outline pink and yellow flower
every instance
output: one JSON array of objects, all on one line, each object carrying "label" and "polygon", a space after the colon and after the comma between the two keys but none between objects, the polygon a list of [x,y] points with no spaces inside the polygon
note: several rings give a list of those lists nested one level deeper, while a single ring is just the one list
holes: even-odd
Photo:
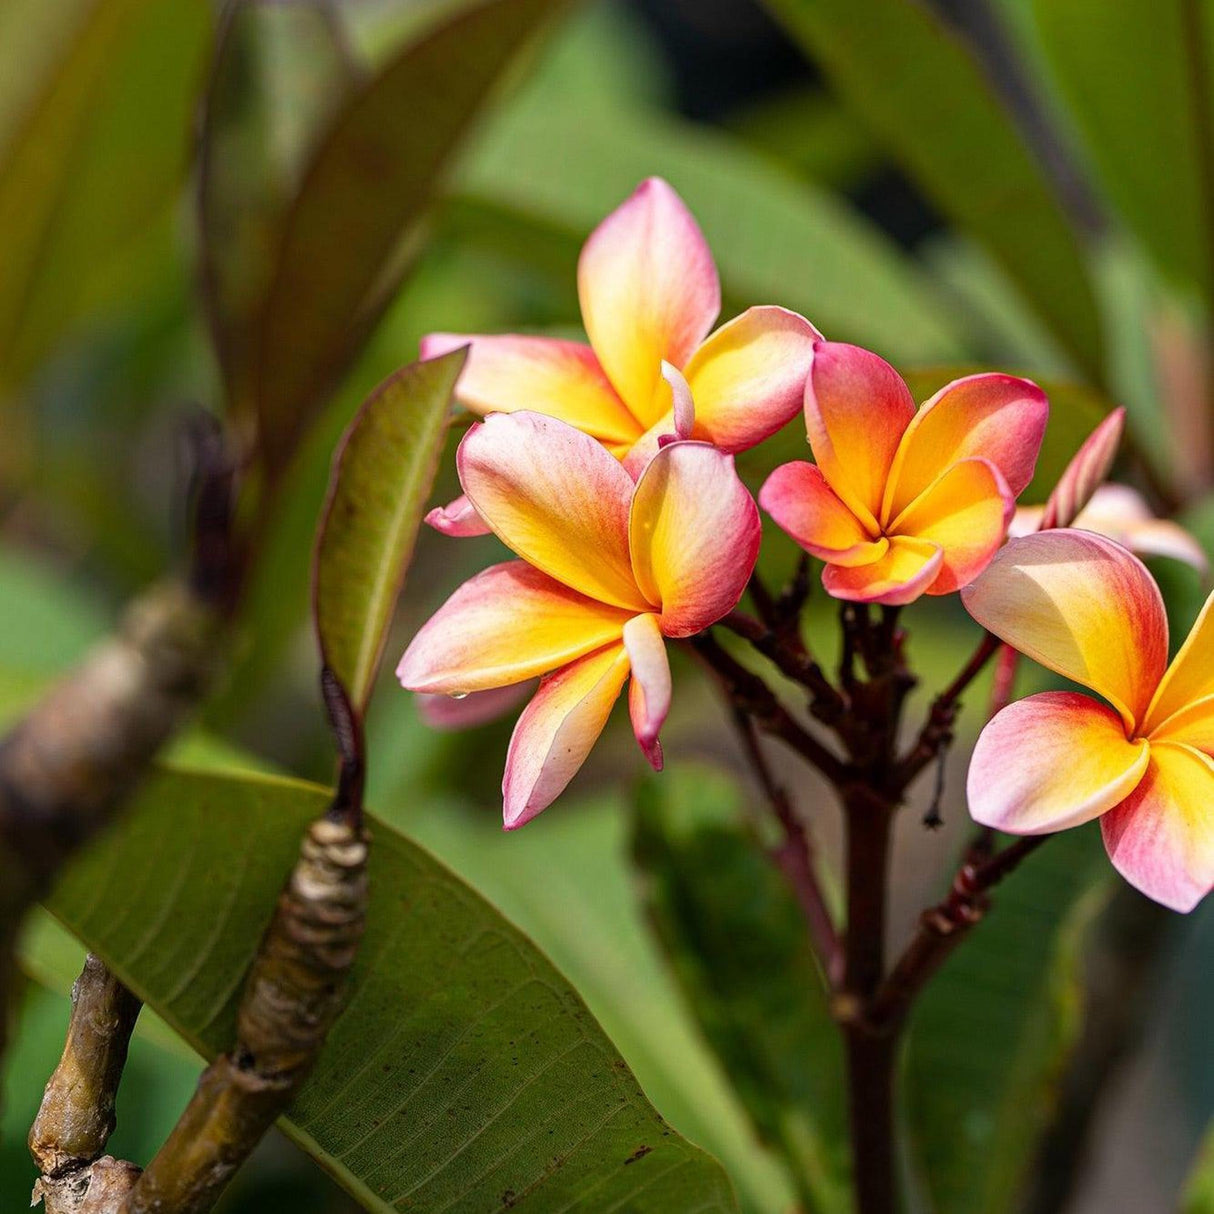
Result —
[{"label": "pink and yellow flower", "polygon": [[[711,332],[721,306],[719,277],[704,236],[678,194],[663,180],[650,177],[592,233],[581,252],[577,277],[582,316],[590,344],[538,336],[433,334],[422,340],[423,359],[471,343],[468,360],[457,386],[457,399],[476,414],[529,410],[555,417],[596,438],[637,476],[664,436],[701,439],[731,453],[751,448],[787,423],[799,408],[812,342],[819,334],[805,318],[780,307],[753,307]],[[466,500],[459,499],[427,520],[449,534],[474,534],[479,528]],[[677,410],[672,381],[688,387],[695,412]]]},{"label": "pink and yellow flower", "polygon": [[467,432],[456,460],[462,487],[478,517],[521,559],[493,566],[465,583],[416,635],[397,667],[401,683],[415,692],[461,696],[545,676],[520,718],[511,739],[503,784],[505,826],[517,828],[550,805],[577,772],[605,725],[612,706],[630,678],[629,709],[637,741],[655,768],[662,764],[658,736],[671,702],[671,679],[664,641],[696,634],[727,614],[739,601],[756,560],[760,531],[757,507],[734,471],[732,456],[702,441],[676,441],[661,447],[636,482],[597,440],[558,420],[532,412],[492,415]]},{"label": "pink and yellow flower", "polygon": [[971,813],[977,822],[1016,834],[1045,834],[1100,818],[1105,845],[1115,867],[1142,892],[1175,910],[1190,911],[1214,885],[1214,595],[1207,602],[1176,658],[1168,665],[1168,626],[1159,588],[1139,560],[1107,537],[1067,528],[1012,540],[961,597],[976,621],[1033,660],[1103,696],[1104,703],[1078,692],[1046,692],[1014,703],[997,714],[982,732],[971,760],[967,789]]},{"label": "pink and yellow flower", "polygon": [[[1107,482],[1095,489],[1090,499],[1069,524],[1077,529],[1091,531],[1107,536],[1138,555],[1171,557],[1189,565],[1200,573],[1205,573],[1208,567],[1207,556],[1195,537],[1174,521],[1157,517],[1141,494],[1130,486]],[[1022,537],[1038,530],[1046,516],[1047,506],[1029,506],[1017,508],[1009,529],[1011,537]]]},{"label": "pink and yellow flower", "polygon": [[808,436],[816,464],[798,460],[775,469],[760,491],[760,504],[803,549],[826,562],[822,584],[835,598],[892,605],[909,603],[924,593],[943,595],[964,586],[980,573],[1003,542],[1016,498],[1032,478],[1049,410],[1044,393],[1030,381],[1002,374],[977,374],[950,382],[917,411],[907,385],[892,367],[876,355],[855,346],[819,341],[814,346],[803,400]]}]

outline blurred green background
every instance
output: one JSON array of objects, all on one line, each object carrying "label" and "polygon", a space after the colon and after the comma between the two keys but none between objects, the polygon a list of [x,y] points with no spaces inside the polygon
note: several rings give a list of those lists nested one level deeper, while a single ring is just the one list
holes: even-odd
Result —
[{"label": "blurred green background", "polygon": [[[1112,141],[1100,135],[1117,110],[1068,106],[1139,47],[1116,16],[1082,36],[1085,5],[1002,0],[921,5],[948,35],[912,66],[920,5],[673,0],[586,3],[516,67],[516,84],[474,129],[417,244],[409,274],[290,465],[264,531],[230,676],[204,716],[206,730],[289,772],[327,783],[332,756],[316,693],[316,659],[306,617],[310,545],[334,443],[366,391],[415,354],[429,330],[576,332],[576,254],[589,229],[647,174],[667,176],[700,219],[721,266],[728,315],[752,303],[780,303],[806,313],[828,336],[867,344],[905,369],[921,399],[963,364],[1025,371],[1049,385],[1055,409],[1035,501],[1110,402],[1128,405],[1138,456],[1123,473],[1150,465],[1174,485],[1196,529],[1208,539],[1211,447],[1201,399],[1208,368],[1206,273],[1190,255],[1191,231],[1214,217],[1186,212],[1188,154],[1169,145],[1167,21],[1147,22],[1139,74],[1124,89],[1158,107]],[[55,109],[30,110],[43,66],[58,54],[85,54],[78,0],[11,0],[0,16],[0,222],[11,289],[0,292],[0,422],[0,704],[10,715],[111,623],[123,601],[175,559],[181,543],[179,422],[192,406],[214,407],[224,394],[200,301],[196,161],[183,170],[214,37],[204,6],[161,6],[139,45],[96,52],[129,57],[109,107],[59,179],[51,154],[19,161],[21,115],[40,112],[52,154]],[[508,725],[439,736],[419,722],[413,702],[385,675],[370,712],[371,805],[481,890],[538,943],[578,988],[665,1118],[725,1164],[745,1209],[777,1212],[793,1201],[787,1171],[757,1137],[687,977],[671,968],[646,918],[654,894],[640,885],[631,855],[639,756],[617,723],[562,802],[516,837],[500,834],[498,787]],[[1143,1033],[1111,1082],[1073,1207],[1083,1213],[1171,1209],[1214,1104],[1214,1073],[1207,1029],[1214,1011],[1214,907],[1161,931]],[[334,72],[363,77],[448,4],[353,0],[333,6],[343,57],[284,33],[263,47],[275,121],[256,150],[293,174],[310,134],[341,96]],[[45,916],[30,926],[26,990],[16,1046],[7,1060],[0,1155],[0,1209],[21,1209],[35,1175],[22,1141],[60,1047],[79,949]],[[198,1061],[147,1015],[124,1079],[113,1153],[146,1160],[189,1095]],[[903,939],[965,839],[963,744],[949,766],[944,831],[927,833],[913,804],[899,825],[893,937]],[[299,1151],[274,1136],[231,1188],[224,1210],[318,1214],[355,1208]],[[422,535],[388,656],[464,577],[494,558],[494,543]],[[667,755],[742,771],[724,715],[689,663],[676,669],[676,702],[664,739]],[[921,707],[964,659],[974,629],[954,601],[920,604],[910,620]],[[980,58],[986,99],[1010,115],[1005,128],[958,91],[953,39]],[[839,832],[824,791],[787,768],[827,856],[836,853]],[[1180,636],[1203,596],[1196,574],[1160,567]],[[797,425],[739,463],[754,486],[774,464],[804,451]],[[1007,1126],[979,1107],[952,1128],[980,1158]],[[769,527],[762,562],[774,581],[791,571],[792,547]],[[829,657],[834,610],[819,596],[810,607],[810,634]],[[899,95],[908,121],[924,123],[920,148],[899,128]],[[975,692],[962,737],[973,738],[983,697]],[[456,490],[449,457],[434,498]],[[1032,1041],[1007,1042],[1009,1067]],[[912,1057],[907,1100],[918,1099]]]}]

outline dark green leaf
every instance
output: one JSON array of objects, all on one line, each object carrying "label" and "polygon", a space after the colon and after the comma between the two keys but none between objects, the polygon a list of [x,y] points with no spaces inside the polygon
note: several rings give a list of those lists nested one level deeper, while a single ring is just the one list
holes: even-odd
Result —
[{"label": "dark green leaf", "polygon": [[465,351],[457,351],[435,360],[410,364],[381,385],[359,410],[335,456],[329,492],[318,535],[314,567],[314,611],[323,660],[341,682],[358,711],[365,711],[393,611],[404,579],[445,440],[447,413],[454,387],[465,360]]},{"label": "dark green leaf", "polygon": [[1049,1121],[1059,1068],[1078,1030],[1080,987],[1077,953],[1081,929],[1100,899],[1096,895],[1109,871],[1096,828],[1061,833],[1028,859],[995,891],[989,917],[962,944],[923,993],[913,1012],[906,1052],[903,1086],[912,1142],[934,1209],[941,1214],[998,1214],[1013,1210],[1039,1135]]},{"label": "dark green leaf", "polygon": [[[571,987],[527,939],[442,865],[385,825],[376,824],[371,865],[371,906],[349,1002],[283,1128],[371,1210],[495,1211],[533,1194],[537,1208],[619,1208],[655,1212],[736,1209],[721,1167],[671,1131],[651,1108],[625,1064]],[[209,774],[164,768],[151,779],[126,817],[65,874],[51,903],[54,913],[195,1048],[209,1057],[230,1043],[241,982],[306,824],[329,804],[326,790],[291,780]]]},{"label": "dark green leaf", "polygon": [[645,875],[648,903],[653,923],[708,1040],[712,1043],[763,1137],[785,1156],[808,1209],[843,1213],[851,1209],[844,1080],[840,1038],[829,1011],[825,986],[810,948],[805,921],[791,890],[757,843],[740,828],[740,794],[728,778],[712,768],[686,766],[644,783],[639,797],[635,854]]},{"label": "dark green leaf", "polygon": [[1209,74],[1214,35],[1210,5],[1203,0],[1120,0],[1112,5],[1095,0],[1035,0],[1032,7],[1040,40],[1062,93],[1071,108],[1111,198],[1162,269],[1173,278],[1211,290],[1213,224],[1211,184],[1203,181],[1204,163],[1214,172],[1211,124],[1214,120],[1214,102]]},{"label": "dark green leaf", "polygon": [[1100,320],[1090,279],[1074,231],[971,51],[928,4],[915,0],[767,0],[768,5],[810,52],[840,94],[928,196],[953,222],[985,245],[1086,373],[1099,380],[1104,368]]},{"label": "dark green leaf", "polygon": [[271,467],[280,467],[312,413],[348,365],[397,284],[408,252],[401,241],[417,239],[419,225],[455,150],[517,54],[568,0],[480,0],[407,45],[343,106],[313,157],[284,225],[274,273],[259,324],[255,394],[266,456]]},{"label": "dark green leaf", "polygon": [[[28,54],[23,37],[0,42],[0,74],[16,73],[25,82],[7,98],[17,111],[6,114],[7,139],[0,153],[0,378],[11,387],[20,381],[83,310],[120,290],[114,263],[144,236],[178,189],[187,160],[193,105],[209,40],[211,11],[205,0],[102,0],[92,5],[69,4],[49,41],[56,53],[37,47],[32,54],[40,75],[33,81],[26,63],[7,63],[7,56]],[[13,13],[29,12],[29,3],[19,3]]]},{"label": "dark green leaf", "polygon": [[274,272],[274,257],[287,205],[297,189],[306,158],[324,122],[346,100],[356,81],[355,68],[329,0],[306,0],[288,5],[259,0],[238,0],[230,7],[221,31],[204,114],[199,175],[199,214],[203,287],[214,344],[226,380],[229,400],[236,409],[248,406],[256,321]]}]

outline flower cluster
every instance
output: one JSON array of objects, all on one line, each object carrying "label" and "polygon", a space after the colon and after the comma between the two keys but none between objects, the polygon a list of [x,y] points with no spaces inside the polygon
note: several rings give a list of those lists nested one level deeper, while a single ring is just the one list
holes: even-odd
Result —
[{"label": "flower cluster", "polygon": [[584,762],[625,685],[635,739],[656,770],[663,764],[659,734],[672,701],[667,642],[696,636],[731,613],[748,586],[760,547],[759,511],[735,470],[733,456],[767,439],[802,410],[812,459],[776,467],[758,494],[763,510],[806,551],[824,562],[822,585],[835,598],[894,609],[922,596],[958,592],[974,618],[1002,641],[1104,697],[1106,705],[1074,692],[1050,692],[1015,703],[994,717],[978,742],[969,776],[969,800],[976,820],[1018,834],[1049,832],[1100,816],[1112,861],[1133,883],[1167,905],[1190,908],[1214,883],[1214,657],[1209,605],[1170,668],[1161,596],[1143,565],[1120,544],[1204,565],[1201,549],[1176,525],[1154,519],[1132,490],[1111,485],[1091,496],[1111,460],[1122,419],[1113,416],[1090,440],[1045,508],[1016,510],[1016,499],[1032,479],[1049,412],[1045,394],[1028,379],[981,373],[951,382],[918,409],[898,372],[869,350],[828,341],[804,318],[779,307],[754,307],[713,331],[721,300],[717,273],[702,232],[671,186],[651,178],[597,228],[580,254],[578,287],[588,344],[542,337],[435,334],[423,341],[423,358],[470,346],[456,397],[481,418],[460,444],[457,463],[463,495],[426,520],[449,536],[494,533],[519,559],[490,567],[461,587],[416,635],[397,668],[403,686],[426,696],[475,697],[469,714],[434,710],[436,723],[483,718],[540,681],[513,730],[503,784],[505,825],[517,828],[553,802]]}]

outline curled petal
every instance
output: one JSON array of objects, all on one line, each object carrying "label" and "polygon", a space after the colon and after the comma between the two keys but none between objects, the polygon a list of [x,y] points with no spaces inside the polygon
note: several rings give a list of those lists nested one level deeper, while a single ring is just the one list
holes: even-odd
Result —
[{"label": "curled petal", "polygon": [[816,328],[800,315],[779,307],[753,307],[719,328],[692,355],[684,370],[697,406],[695,436],[733,453],[746,450],[765,440],[790,421],[801,407],[815,340],[822,339]]},{"label": "curled petal", "polygon": [[530,680],[519,683],[471,693],[459,697],[421,693],[415,696],[420,717],[429,728],[439,731],[458,731],[474,728],[499,718],[516,707],[535,690],[535,684]]},{"label": "curled petal", "polygon": [[967,459],[954,464],[908,507],[891,525],[891,531],[936,543],[944,551],[940,572],[927,592],[935,595],[950,593],[969,583],[984,569],[1003,542],[1015,502],[998,469],[987,460]]},{"label": "curled petal", "polygon": [[884,504],[884,518],[895,518],[951,464],[970,458],[984,458],[998,468],[1015,498],[1032,479],[1048,416],[1048,403],[1043,391],[1030,381],[1007,375],[990,373],[969,376],[949,383],[924,404],[906,431],[891,471]]},{"label": "curled petal", "polygon": [[461,586],[415,636],[398,665],[397,677],[408,690],[445,695],[463,694],[514,684],[553,670],[622,636],[623,627],[632,614],[583,596],[523,562],[510,562],[490,567]]},{"label": "curled petal", "polygon": [[628,512],[634,484],[620,464],[596,440],[555,419],[529,412],[495,414],[470,430],[461,443],[456,460],[461,482],[474,507],[499,538],[515,553],[567,586],[604,602],[643,611],[649,608],[633,580],[628,552]]},{"label": "curled petal", "polygon": [[823,341],[813,345],[810,372],[805,386],[804,407],[808,437],[815,459],[829,485],[865,527],[876,535],[888,475],[903,436],[914,415],[915,406],[905,382],[889,364],[871,352],[855,346]]},{"label": "curled petal", "polygon": [[701,631],[730,611],[739,601],[755,564],[760,540],[760,522],[756,505],[734,470],[734,458],[703,442],[676,442],[662,448],[648,464],[636,486],[630,517],[631,554],[637,583],[652,602],[660,607],[661,630],[668,637],[684,637]]},{"label": "curled petal", "polygon": [[1173,715],[1214,694],[1214,593],[1207,599],[1189,634],[1158,685],[1142,730],[1152,735],[1161,729]]},{"label": "curled petal", "polygon": [[873,563],[848,567],[828,564],[823,572],[822,581],[826,591],[834,597],[851,601],[889,605],[905,605],[920,597],[937,578],[942,568],[943,552],[939,546],[931,542],[915,538],[899,536],[891,538],[886,553]]},{"label": "curled petal", "polygon": [[669,407],[658,392],[662,359],[681,368],[712,327],[720,308],[720,281],[703,234],[677,193],[663,180],[650,177],[592,233],[582,251],[578,268],[578,287],[583,320],[593,348],[614,387],[645,430]]},{"label": "curled petal", "polygon": [[971,759],[967,781],[967,796],[971,814],[978,823],[1014,834],[1042,834],[1080,825],[1110,810],[1133,791],[1146,769],[1150,748],[1146,740],[1128,741],[1120,717],[1106,706],[1078,692],[1048,692],[1020,700],[997,713],[980,735]]},{"label": "curled petal", "polygon": [[629,673],[629,660],[621,643],[588,655],[544,679],[536,694],[520,716],[510,742],[503,782],[503,808],[505,829],[514,829],[530,821],[557,798],[580,768],[598,738]]},{"label": "curled petal", "polygon": [[691,437],[695,424],[695,410],[693,394],[683,374],[668,362],[663,361],[661,365],[661,375],[670,388],[672,396],[672,415],[673,437],[680,439],[687,439]]},{"label": "curled petal", "polygon": [[629,701],[631,721],[638,744],[655,770],[662,769],[662,752],[658,737],[670,708],[672,689],[671,675],[664,641],[656,615],[648,614],[635,617],[625,625],[623,637],[632,672]]},{"label": "curled petal", "polygon": [[1068,464],[1061,478],[1048,498],[1041,522],[1042,529],[1069,526],[1077,521],[1080,513],[1088,502],[1094,498],[1110,470],[1124,431],[1126,411],[1123,407],[1115,409],[1097,425]]},{"label": "curled petal", "polygon": [[640,434],[640,427],[619,398],[590,347],[583,343],[537,336],[515,335],[474,336],[439,333],[422,338],[421,357],[430,358],[470,344],[469,356],[456,386],[456,398],[473,412],[483,415],[529,410],[555,417],[607,443],[631,442]]},{"label": "curled petal", "polygon": [[466,495],[461,495],[444,507],[437,507],[428,512],[424,520],[432,528],[447,536],[461,538],[491,534],[491,529],[477,513]]},{"label": "curled petal", "polygon": [[842,566],[871,564],[882,557],[888,549],[888,542],[882,537],[872,539],[852,513],[828,485],[819,468],[805,461],[795,461],[776,468],[764,483],[759,495],[760,504],[780,527],[808,553],[830,563]]},{"label": "curled petal", "polygon": [[1136,732],[1166,665],[1168,645],[1167,619],[1158,587],[1139,560],[1109,539],[1084,531],[1065,529],[1042,532],[1008,542],[983,573],[961,592],[964,606],[979,623],[1033,660],[1103,695],[1119,710],[1128,732]]},{"label": "curled petal", "polygon": [[1100,819],[1103,837],[1111,862],[1130,883],[1153,900],[1180,912],[1191,911],[1214,886],[1214,832],[1210,827],[1210,807],[1214,800],[1214,760],[1187,745],[1151,744],[1150,762],[1140,783],[1125,801]]}]

